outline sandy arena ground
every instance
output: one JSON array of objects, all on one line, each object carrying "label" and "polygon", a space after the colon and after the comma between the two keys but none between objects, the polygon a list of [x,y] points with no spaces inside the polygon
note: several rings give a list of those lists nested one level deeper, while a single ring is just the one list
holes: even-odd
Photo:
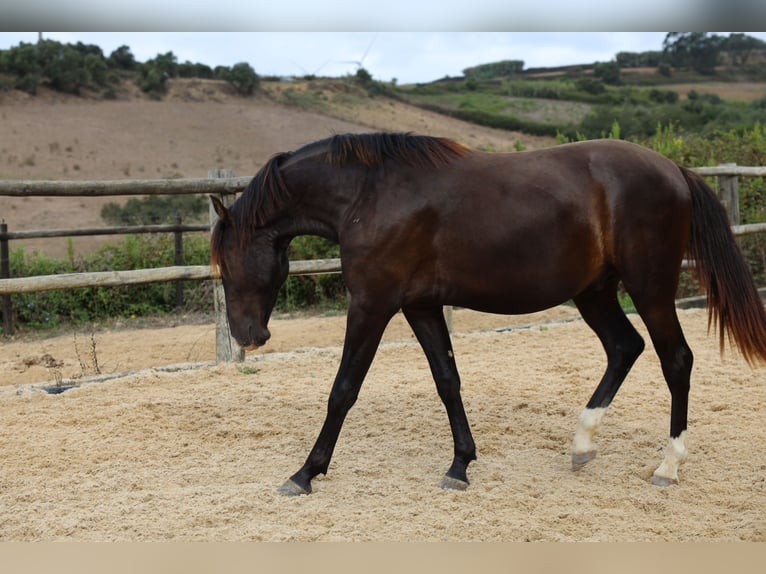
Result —
[{"label": "sandy arena ground", "polygon": [[[327,476],[315,478],[313,495],[288,499],[277,494],[277,487],[303,463],[321,425],[329,389],[341,354],[343,316],[272,320],[273,338],[263,351],[249,354],[244,365],[210,365],[174,372],[149,369],[105,382],[87,382],[56,396],[38,389],[56,368],[65,377],[88,371],[88,334],[78,336],[78,353],[72,335],[7,343],[0,347],[3,468],[0,477],[0,540],[162,541],[166,540],[375,541],[766,541],[766,388],[763,370],[751,370],[734,353],[719,357],[715,337],[707,335],[705,311],[683,311],[679,314],[695,356],[690,412],[689,458],[680,471],[681,485],[667,488],[652,487],[647,480],[662,458],[669,420],[669,396],[651,345],[637,363],[607,415],[597,440],[600,455],[580,472],[571,471],[569,447],[577,416],[604,370],[604,355],[596,338],[568,306],[538,315],[512,318],[455,310],[454,348],[463,380],[463,397],[478,447],[478,460],[469,467],[470,488],[464,492],[441,491],[437,486],[451,459],[452,446],[446,414],[436,394],[424,356],[400,316],[394,319],[343,431]],[[105,373],[130,367],[213,360],[213,326],[209,324],[158,329],[98,331],[93,336],[100,368]],[[46,354],[60,367],[41,366]]]}]

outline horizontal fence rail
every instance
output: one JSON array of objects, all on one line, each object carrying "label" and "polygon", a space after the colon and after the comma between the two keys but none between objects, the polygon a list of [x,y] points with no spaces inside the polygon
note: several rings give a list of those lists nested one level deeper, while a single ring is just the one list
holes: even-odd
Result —
[{"label": "horizontal fence rail", "polygon": [[217,179],[200,178],[188,179],[152,180],[112,180],[88,181],[0,180],[0,195],[18,197],[95,197],[145,195],[210,194],[220,194],[237,193],[246,187],[253,177],[230,177]]},{"label": "horizontal fence rail", "polygon": [[[0,295],[37,292],[88,287],[119,286],[183,280],[207,280],[214,279],[210,266],[203,265],[199,266],[175,266],[147,269],[99,272],[89,272],[0,279]],[[341,272],[341,262],[338,258],[318,260],[297,260],[289,262],[289,275],[311,275]]]},{"label": "horizontal fence rail", "polygon": [[691,171],[703,176],[722,176],[745,177],[762,177],[766,176],[766,166],[738,166],[734,163],[729,165],[711,166],[690,168]]},{"label": "horizontal fence rail", "polygon": [[187,224],[185,225],[158,225],[124,226],[97,228],[63,229],[0,232],[0,241],[7,240],[84,236],[109,235],[120,235],[154,233],[200,232],[210,230],[210,224]]}]

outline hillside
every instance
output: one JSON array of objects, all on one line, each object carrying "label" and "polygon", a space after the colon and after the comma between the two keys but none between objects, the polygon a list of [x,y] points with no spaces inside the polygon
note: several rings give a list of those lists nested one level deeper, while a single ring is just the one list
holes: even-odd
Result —
[{"label": "hillside", "polygon": [[[34,97],[18,91],[0,93],[0,177],[7,179],[95,180],[205,177],[210,168],[232,168],[237,175],[252,175],[273,153],[293,149],[305,143],[337,133],[382,130],[411,131],[454,138],[476,148],[511,151],[518,139],[529,149],[552,145],[553,139],[481,127],[430,112],[382,96],[370,98],[354,88],[325,89],[321,105],[297,101],[295,94],[317,92],[305,82],[269,83],[254,97],[238,96],[225,81],[178,79],[168,81],[168,93],[162,101],[151,100],[131,84],[124,84],[117,100],[69,96],[43,89]],[[0,217],[14,230],[95,226],[104,225],[100,217],[101,207],[112,198],[74,199],[0,197]],[[31,240],[24,245],[28,250],[38,249],[55,256],[66,255],[66,242],[59,240]],[[75,252],[82,252],[112,238],[75,238]]]}]

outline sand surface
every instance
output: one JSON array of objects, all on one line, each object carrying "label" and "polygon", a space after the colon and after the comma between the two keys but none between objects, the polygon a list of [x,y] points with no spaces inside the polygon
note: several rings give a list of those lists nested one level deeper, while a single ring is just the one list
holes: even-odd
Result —
[{"label": "sand surface", "polygon": [[[719,357],[715,337],[707,336],[705,311],[681,311],[680,317],[695,357],[687,444],[691,455],[680,471],[681,485],[665,488],[651,486],[647,480],[662,458],[669,421],[669,396],[651,345],[638,361],[605,418],[598,440],[599,456],[578,473],[570,468],[570,444],[578,413],[592,393],[605,365],[600,343],[569,306],[532,316],[506,317],[455,310],[453,343],[463,382],[463,397],[477,444],[478,458],[469,468],[470,487],[464,492],[444,491],[436,487],[451,459],[452,448],[449,426],[422,352],[399,315],[389,328],[357,402],[348,417],[327,476],[315,478],[313,495],[289,499],[277,494],[278,486],[301,465],[322,424],[328,392],[340,358],[344,317],[274,318],[272,339],[263,350],[249,354],[244,364],[204,365],[169,373],[150,366],[214,360],[213,324],[144,329],[121,328],[48,338],[24,338],[0,346],[0,405],[2,464],[0,479],[0,540],[63,540],[470,541],[766,541],[766,380],[763,370],[751,370],[735,353]],[[59,378],[93,374],[93,354],[102,373],[141,369],[133,374],[102,382],[87,382],[56,396],[39,389],[57,369]]]}]

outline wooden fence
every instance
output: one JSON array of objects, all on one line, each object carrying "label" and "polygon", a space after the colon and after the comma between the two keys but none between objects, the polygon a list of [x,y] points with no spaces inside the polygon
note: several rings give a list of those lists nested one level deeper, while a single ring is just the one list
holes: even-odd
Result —
[{"label": "wooden fence", "polygon": [[[210,224],[192,225],[163,225],[22,231],[8,231],[6,222],[0,223],[0,294],[2,301],[4,333],[13,333],[11,294],[84,287],[129,285],[190,280],[213,280],[214,304],[216,320],[216,361],[242,360],[244,354],[231,339],[226,318],[223,290],[220,281],[212,277],[209,266],[182,266],[179,261],[181,235],[186,232],[208,231],[214,224],[217,216],[210,208]],[[171,267],[118,271],[77,273],[17,278],[10,278],[9,241],[21,239],[160,232],[173,232],[176,236],[176,265]],[[206,179],[86,181],[0,181],[0,195],[19,197],[99,197],[108,196],[201,194],[216,195],[226,204],[230,204],[236,196],[250,181],[250,177],[234,177],[232,170],[210,170]],[[340,272],[340,259],[329,260],[291,261],[289,273],[295,275]]]},{"label": "wooden fence", "polygon": [[[185,232],[208,230],[215,223],[216,215],[210,208],[210,225],[168,225],[27,231],[8,232],[5,222],[0,230],[0,294],[3,300],[4,333],[12,331],[10,298],[11,294],[82,287],[109,286],[189,280],[214,280],[214,304],[216,319],[216,352],[218,361],[242,360],[243,354],[231,340],[225,315],[225,305],[220,281],[213,279],[208,266],[184,266],[179,264],[165,268],[70,274],[17,278],[10,278],[9,259],[9,241],[22,239],[112,234],[172,232],[178,237]],[[0,195],[19,197],[55,196],[60,197],[80,197],[177,194],[215,194],[226,204],[230,204],[236,196],[250,181],[251,177],[234,177],[232,170],[211,170],[205,179],[86,181],[0,181]],[[766,223],[739,225],[738,177],[766,177],[766,167],[745,167],[727,164],[722,166],[698,168],[693,170],[701,175],[718,177],[718,193],[728,212],[734,233],[740,235],[766,231]],[[340,272],[340,259],[290,262],[290,274],[311,274]]]}]

